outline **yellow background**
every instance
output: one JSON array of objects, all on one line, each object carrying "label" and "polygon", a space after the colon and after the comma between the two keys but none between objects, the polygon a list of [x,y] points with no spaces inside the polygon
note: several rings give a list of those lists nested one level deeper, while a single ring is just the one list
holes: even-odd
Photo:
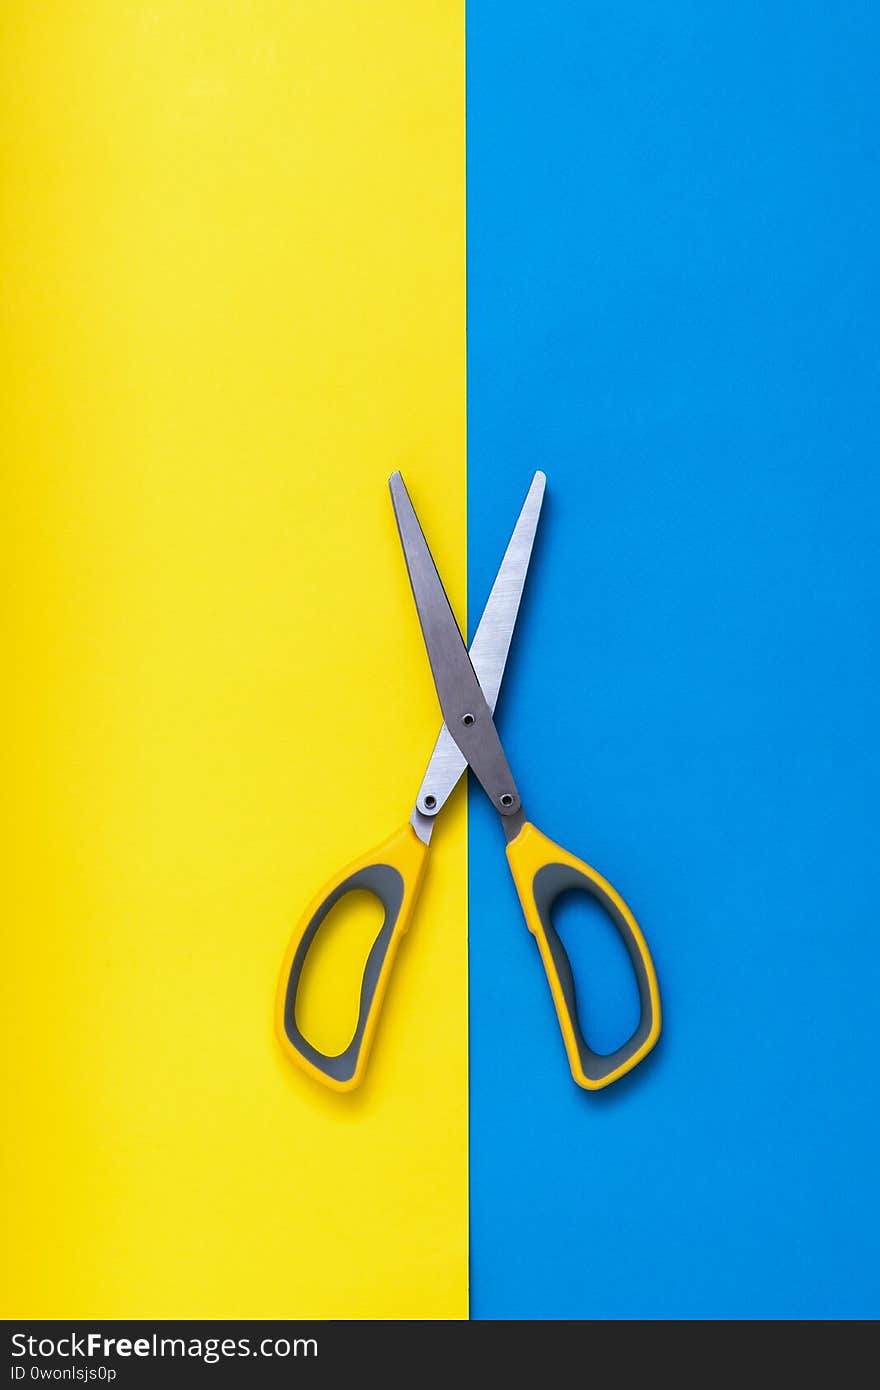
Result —
[{"label": "yellow background", "polygon": [[[5,1316],[461,1317],[466,1315],[466,812],[460,793],[440,824],[414,926],[401,951],[365,1087],[349,1097],[323,1091],[284,1060],[271,1027],[276,975],[295,916],[324,878],[394,830],[409,812],[439,719],[385,488],[390,470],[402,467],[461,618],[465,599],[464,53],[462,0],[53,0],[7,0],[2,9],[0,132],[4,165],[0,363],[4,507],[4,749],[13,769],[5,822],[3,1015],[10,1069],[4,1190],[9,1238],[3,1302]],[[352,972],[332,950],[319,975],[336,1011],[351,1004]]]}]

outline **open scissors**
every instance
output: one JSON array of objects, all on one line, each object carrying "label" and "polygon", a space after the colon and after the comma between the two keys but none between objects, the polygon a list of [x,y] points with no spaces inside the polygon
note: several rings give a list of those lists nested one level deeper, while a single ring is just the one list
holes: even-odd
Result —
[{"label": "open scissors", "polygon": [[[507,842],[507,858],[527,924],[539,947],[574,1081],[590,1091],[605,1087],[633,1068],[652,1049],[660,1033],[661,1015],[658,985],[648,946],[631,910],[615,890],[598,872],[546,837],[525,818],[521,801],[492,717],[520,604],[544,493],[545,477],[540,471],[534,476],[468,654],[401,474],[390,477],[391,496],[416,607],[444,720],[409,822],[392,838],[338,874],[307,907],[289,944],[279,983],[276,1008],[277,1032],[287,1054],[311,1076],[340,1092],[354,1089],[363,1078],[393,962],[409,923],[424,871],[434,820],[466,768],[470,767],[501,818]],[[307,953],[326,915],[346,893],[360,889],[374,893],[384,908],[384,920],[368,955],[361,987],[358,1020],[350,1044],[338,1055],[324,1055],[305,1038],[296,1022],[297,993]],[[640,1019],[631,1037],[611,1055],[598,1054],[588,1046],[580,1023],[573,972],[562,942],[553,925],[552,910],[559,895],[572,888],[587,892],[602,906],[623,939],[635,973],[640,1001]]]}]

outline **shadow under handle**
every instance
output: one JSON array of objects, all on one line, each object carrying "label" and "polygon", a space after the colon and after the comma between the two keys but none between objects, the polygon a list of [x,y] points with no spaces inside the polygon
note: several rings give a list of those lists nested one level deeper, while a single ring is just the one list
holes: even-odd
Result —
[{"label": "shadow under handle", "polygon": [[[407,929],[424,871],[428,849],[408,822],[395,836],[338,874],[308,906],[291,938],[281,972],[276,1000],[276,1031],[287,1056],[315,1079],[340,1093],[355,1089],[363,1079],[394,960],[401,940]],[[305,961],[318,930],[333,907],[350,891],[366,890],[378,898],[384,909],[384,920],[370,950],[362,979],[357,1023],[350,1044],[337,1055],[326,1055],[307,1040],[296,1023],[296,1000]]]},{"label": "shadow under handle", "polygon": [[[598,872],[547,838],[528,821],[507,848],[508,861],[529,930],[535,936],[553,998],[573,1078],[578,1085],[592,1091],[606,1087],[636,1066],[654,1046],[661,1030],[661,1010],[657,978],[647,943],[629,907],[614,889]],[[579,1019],[576,990],[571,966],[563,944],[552,923],[552,906],[563,892],[573,889],[587,892],[602,906],[625,943],[637,981],[640,1001],[640,1020],[633,1035],[620,1047],[608,1055],[596,1053],[587,1044]]]}]

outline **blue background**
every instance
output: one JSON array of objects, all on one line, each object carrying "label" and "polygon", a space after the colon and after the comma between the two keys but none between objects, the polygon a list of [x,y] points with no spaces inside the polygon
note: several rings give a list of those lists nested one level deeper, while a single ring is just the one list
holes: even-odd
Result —
[{"label": "blue background", "polygon": [[[475,623],[533,468],[548,472],[548,503],[498,719],[528,813],[543,830],[602,869],[630,901],[654,949],[666,1014],[659,1048],[635,1074],[597,1096],[572,1084],[536,948],[521,920],[492,809],[472,790],[470,864],[472,1313],[479,1318],[861,1317],[878,1315],[877,1075],[878,650],[878,179],[880,8],[873,4],[531,3],[468,3],[469,609]],[[594,966],[590,1037],[608,1049],[633,1012],[620,961],[596,921],[569,908],[562,926],[580,980]]]}]

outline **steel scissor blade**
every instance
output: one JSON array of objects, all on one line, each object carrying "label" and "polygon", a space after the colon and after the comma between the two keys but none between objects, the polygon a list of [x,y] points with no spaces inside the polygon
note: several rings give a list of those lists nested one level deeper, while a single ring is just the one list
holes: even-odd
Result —
[{"label": "steel scissor blade", "polygon": [[[538,470],[534,476],[496,576],[470,649],[470,661],[490,713],[494,711],[518,614],[545,491],[546,476]],[[430,840],[434,817],[445,803],[467,766],[467,759],[443,723],[417,797],[411,820],[416,831],[426,843]],[[409,500],[398,474],[392,484],[392,498],[396,492],[405,510]],[[395,498],[395,509],[400,525],[400,514]]]}]

